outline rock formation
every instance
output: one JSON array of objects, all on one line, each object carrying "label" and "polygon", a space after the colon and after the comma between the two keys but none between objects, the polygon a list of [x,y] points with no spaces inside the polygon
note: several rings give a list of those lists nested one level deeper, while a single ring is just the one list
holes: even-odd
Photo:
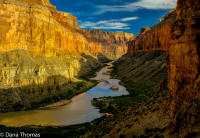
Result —
[{"label": "rock formation", "polygon": [[[0,25],[1,33],[0,44],[1,52],[8,51],[15,49],[21,49],[38,52],[50,56],[60,56],[59,51],[75,52],[82,53],[87,53],[97,54],[102,52],[103,43],[100,42],[104,42],[107,39],[112,41],[111,46],[119,38],[122,42],[124,47],[126,47],[126,41],[130,40],[133,36],[132,34],[116,33],[112,33],[104,32],[100,31],[103,35],[96,34],[94,38],[90,38],[96,30],[90,31],[85,30],[81,34],[77,22],[77,18],[68,13],[56,11],[55,7],[49,4],[48,0],[44,1],[40,0],[22,0],[18,1],[14,0],[7,0],[5,1],[1,0],[0,3]],[[86,39],[88,38],[93,40],[97,43],[90,42]],[[127,38],[121,40],[119,36],[120,35]],[[113,34],[111,35],[104,35],[106,34]]]},{"label": "rock formation", "polygon": [[176,17],[176,13],[175,10],[173,10],[167,14],[158,24],[152,27],[146,27],[142,28],[140,33],[135,37],[134,41],[130,42],[129,43],[128,53],[132,53],[142,51],[160,50],[167,51],[169,50],[170,43],[171,37],[171,26],[172,26],[174,22]]},{"label": "rock formation", "polygon": [[102,49],[102,53],[103,53],[108,57],[112,59],[116,59],[127,53],[127,48],[128,50],[127,43],[128,42],[133,39],[133,34],[129,33],[115,32],[108,32],[97,29],[89,30],[83,30],[82,28],[81,32],[87,39],[90,42],[94,43],[98,45],[100,42]]},{"label": "rock formation", "polygon": [[[0,0],[0,102],[0,111],[12,111],[14,105],[27,105],[33,102],[38,103],[40,101],[35,99],[39,97],[43,98],[49,94],[47,93],[57,93],[60,88],[66,87],[73,82],[78,82],[77,78],[95,68],[99,67],[101,64],[98,60],[99,57],[107,56],[114,58],[119,57],[128,51],[126,43],[133,38],[133,34],[105,32],[99,30],[95,35],[96,30],[84,30],[79,28],[77,18],[68,13],[57,11],[55,6],[50,4],[49,0]],[[33,98],[27,98],[28,96]]]},{"label": "rock formation", "polygon": [[168,86],[172,96],[170,102],[170,106],[171,114],[174,119],[175,130],[179,131],[180,134],[184,134],[183,127],[191,129],[191,126],[197,125],[198,120],[199,122],[200,104],[200,74],[199,76],[200,68],[199,60],[200,56],[199,54],[200,40],[200,0],[179,0],[177,4],[177,9],[176,11],[177,15],[176,20],[172,27],[172,36],[171,45],[169,50],[168,71],[169,82]]}]

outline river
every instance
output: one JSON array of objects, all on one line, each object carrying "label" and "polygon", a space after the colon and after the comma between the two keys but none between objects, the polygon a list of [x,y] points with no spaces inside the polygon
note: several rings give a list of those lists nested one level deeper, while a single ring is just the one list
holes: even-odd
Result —
[{"label": "river", "polygon": [[[92,105],[91,102],[93,98],[105,97],[112,96],[116,96],[127,95],[129,94],[125,87],[121,86],[119,83],[120,80],[115,79],[111,79],[109,74],[110,68],[112,65],[112,63],[108,63],[107,66],[106,66],[96,73],[96,77],[91,79],[102,81],[97,85],[86,92],[76,96],[72,98],[71,102],[65,105],[56,107],[50,109],[44,108],[36,110],[23,111],[15,112],[4,113],[0,113],[0,125],[13,126],[18,127],[28,125],[32,125],[53,126],[65,126],[70,125],[79,124],[92,121],[93,120],[101,117],[102,115],[99,111],[99,109]],[[114,86],[118,88],[118,90],[113,90],[109,89],[113,86]]]}]

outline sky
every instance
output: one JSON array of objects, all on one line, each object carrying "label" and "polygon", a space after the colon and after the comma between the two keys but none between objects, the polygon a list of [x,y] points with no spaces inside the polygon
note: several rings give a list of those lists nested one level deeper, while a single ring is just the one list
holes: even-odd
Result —
[{"label": "sky", "polygon": [[101,29],[107,31],[121,32],[125,32],[134,33],[136,36],[140,31],[142,27],[146,27],[150,26],[150,27],[158,23],[159,18],[161,18],[165,15],[172,9],[176,7],[177,0],[50,0],[51,3],[56,6],[57,10],[71,13],[78,18],[78,23],[81,28],[90,29]]}]

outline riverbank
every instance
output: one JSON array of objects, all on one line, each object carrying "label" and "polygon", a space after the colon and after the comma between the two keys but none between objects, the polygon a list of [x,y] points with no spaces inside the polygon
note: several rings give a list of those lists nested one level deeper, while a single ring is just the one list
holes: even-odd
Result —
[{"label": "riverbank", "polygon": [[72,98],[75,96],[85,92],[90,89],[97,85],[99,82],[98,80],[90,79],[94,77],[95,77],[97,72],[101,70],[102,68],[106,66],[109,61],[110,63],[110,60],[106,61],[108,62],[104,62],[103,61],[102,66],[101,66],[94,68],[86,73],[80,76],[79,75],[80,83],[78,83],[75,87],[75,89],[70,91],[70,94],[67,94],[66,92],[67,97],[63,97],[56,100],[58,101],[50,102],[48,102],[44,105],[42,107],[32,108],[29,110],[38,109],[36,108],[43,109],[50,109],[55,108],[57,107],[66,105],[70,103]]},{"label": "riverbank", "polygon": [[63,100],[49,105],[47,105],[43,107],[38,108],[43,110],[44,109],[48,110],[62,106],[64,106],[70,103],[71,103],[72,100]]},{"label": "riverbank", "polygon": [[[62,101],[64,100],[65,101],[70,101],[73,97],[82,93],[88,90],[98,84],[98,81],[92,81],[80,80],[80,81],[69,85],[68,87],[62,88],[63,90],[58,92],[56,95],[51,96],[51,95],[47,98],[48,97],[43,98],[45,99],[43,100],[38,103],[34,103],[31,108],[26,109],[25,111],[30,110],[41,109],[41,107],[45,107],[52,104],[57,104],[57,106],[56,107],[60,106],[65,105]],[[60,102],[60,104],[58,104],[56,103]],[[70,102],[66,102],[68,103]],[[22,111],[21,109],[20,111]]]}]

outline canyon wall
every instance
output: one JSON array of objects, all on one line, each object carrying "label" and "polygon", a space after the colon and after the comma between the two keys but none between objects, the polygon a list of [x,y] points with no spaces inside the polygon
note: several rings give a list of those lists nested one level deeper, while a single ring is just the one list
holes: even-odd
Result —
[{"label": "canyon wall", "polygon": [[171,45],[169,50],[168,71],[169,82],[168,87],[170,91],[172,96],[170,102],[170,108],[171,114],[174,119],[174,129],[178,130],[180,133],[184,134],[183,129],[181,129],[185,127],[190,129],[194,126],[199,122],[200,106],[200,74],[199,76],[200,69],[200,65],[199,61],[200,55],[199,51],[200,43],[200,0],[179,0],[177,4],[177,9],[176,11],[177,15],[176,20],[171,29],[172,35]]},{"label": "canyon wall", "polygon": [[[68,13],[60,12],[51,6],[48,1],[43,2],[40,0],[27,0],[15,1],[11,0],[5,1],[1,0],[0,9],[0,30],[1,28],[0,37],[0,44],[1,52],[8,51],[15,49],[21,49],[38,52],[43,54],[47,56],[54,56],[63,55],[59,53],[60,51],[97,54],[103,53],[105,48],[111,46],[113,50],[114,45],[120,45],[125,48],[125,52],[121,51],[124,53],[126,52],[126,42],[133,38],[133,34],[107,32],[99,31],[97,33],[93,33],[97,30],[90,31],[88,30],[83,30],[78,27],[77,18]],[[104,46],[106,40],[107,42],[106,46]],[[92,36],[96,34],[94,38]],[[111,35],[105,35],[109,33]],[[117,41],[120,40],[120,42]]]},{"label": "canyon wall", "polygon": [[103,53],[108,57],[112,59],[117,59],[123,55],[127,53],[127,51],[128,47],[127,47],[129,40],[130,42],[133,38],[133,34],[129,33],[117,32],[108,32],[97,29],[90,30],[86,30],[82,29],[81,32],[87,39],[90,42],[97,44],[101,44],[102,49],[102,53]]},{"label": "canyon wall", "polygon": [[175,10],[171,10],[166,16],[164,16],[162,20],[160,20],[158,24],[152,27],[146,27],[142,28],[140,33],[137,35],[133,41],[129,42],[128,51],[128,53],[133,54],[131,53],[142,51],[148,51],[157,50],[168,51],[169,49],[171,37],[171,28],[174,22],[176,17],[176,13]]},{"label": "canyon wall", "polygon": [[173,10],[161,20],[158,24],[153,27],[148,27],[142,28],[141,32],[135,37],[135,40],[129,42],[128,53],[131,54],[143,51],[149,52],[155,50],[169,51],[169,55],[167,59],[168,81],[168,86],[171,96],[169,103],[169,107],[172,120],[170,126],[172,134],[178,132],[180,136],[184,136],[189,132],[195,131],[195,126],[198,126],[199,121],[200,107],[200,74],[199,76],[200,68],[199,57],[200,37],[200,0],[178,0],[176,10]]},{"label": "canyon wall", "polygon": [[28,106],[23,109],[30,108],[32,103],[37,103],[44,99],[50,95],[56,96],[55,95],[59,94],[59,90],[65,91],[65,93],[69,90],[73,90],[73,86],[78,83],[82,83],[79,77],[102,65],[101,61],[106,59],[106,56],[113,59],[122,55],[127,52],[127,42],[133,38],[133,34],[105,32],[102,31],[98,34],[94,35],[95,30],[92,31],[79,28],[77,18],[69,13],[61,12],[56,10],[56,7],[50,4],[49,0],[0,0],[0,102],[0,111],[6,112],[15,110],[15,106],[19,107]]},{"label": "canyon wall", "polygon": [[[80,34],[76,32],[75,28],[77,24],[73,24],[73,21],[76,21],[76,18],[70,15],[65,15],[60,12],[58,12],[54,9],[50,9],[44,5],[40,5],[31,3],[25,3],[28,1],[19,2],[21,1],[6,1],[6,3],[0,4],[0,27],[1,31],[0,44],[1,52],[4,52],[17,49],[20,49],[37,52],[46,56],[57,56],[61,55],[62,57],[61,51],[73,52],[88,51],[86,48],[92,46],[87,43],[85,38]],[[96,51],[92,51],[95,53],[98,52],[98,48]]]}]

